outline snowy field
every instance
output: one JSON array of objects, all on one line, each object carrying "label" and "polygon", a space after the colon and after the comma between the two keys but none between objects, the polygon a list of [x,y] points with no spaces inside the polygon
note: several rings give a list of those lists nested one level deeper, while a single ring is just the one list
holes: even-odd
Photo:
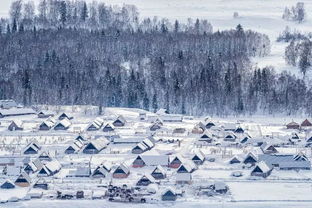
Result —
[{"label": "snowy field", "polygon": [[[127,204],[126,206],[129,208],[157,208],[161,207],[182,208],[205,208],[209,207],[220,208],[309,208],[312,206],[312,202],[278,202],[280,201],[274,202],[252,202],[254,203],[246,202],[216,202],[198,201],[196,202],[181,202],[171,203],[149,204]],[[34,201],[22,203],[16,203],[9,205],[2,205],[3,208],[7,208],[11,207],[18,208],[24,208],[28,207],[37,208],[47,207],[52,208],[57,208],[61,207],[66,208],[73,208],[71,207],[80,208],[90,207],[95,208],[107,208],[105,207],[114,208],[119,208],[125,206],[124,204],[116,203],[111,203],[102,201],[77,200],[79,201]]]}]

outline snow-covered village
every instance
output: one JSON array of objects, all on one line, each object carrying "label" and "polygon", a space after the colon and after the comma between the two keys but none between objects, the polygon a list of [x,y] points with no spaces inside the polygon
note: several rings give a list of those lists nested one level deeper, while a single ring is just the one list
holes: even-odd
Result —
[{"label": "snow-covered village", "polygon": [[102,116],[98,116],[96,106],[38,106],[31,108],[21,107],[11,100],[1,100],[0,151],[0,202],[6,204],[20,201],[47,200],[71,200],[82,199],[135,204],[139,203],[153,204],[177,201],[227,201],[260,200],[269,199],[282,201],[287,199],[307,201],[311,200],[312,179],[311,163],[312,125],[308,118],[304,120],[288,120],[286,124],[282,119],[254,122],[250,119],[242,120],[202,117],[185,116],[178,114],[170,114],[164,109],[160,109],[155,113],[133,108],[105,108]]},{"label": "snow-covered village", "polygon": [[0,208],[91,208],[119,208],[125,206],[132,208],[157,208],[161,207],[184,208],[312,208],[312,0],[34,0],[0,0]]}]

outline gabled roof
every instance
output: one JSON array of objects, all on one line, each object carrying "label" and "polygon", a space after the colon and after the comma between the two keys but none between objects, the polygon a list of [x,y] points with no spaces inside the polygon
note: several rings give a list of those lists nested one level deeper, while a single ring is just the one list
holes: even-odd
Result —
[{"label": "gabled roof", "polygon": [[146,179],[150,181],[151,183],[155,182],[154,176],[153,178],[150,174],[146,174],[142,176],[139,180],[140,181],[141,180],[145,180],[143,179],[147,180]]},{"label": "gabled roof", "polygon": [[106,147],[109,142],[107,140],[103,139],[96,139],[98,140],[93,140],[89,142],[90,143],[86,145],[86,149],[88,146],[89,148],[91,144],[95,149],[99,151]]},{"label": "gabled roof", "polygon": [[299,124],[293,121],[289,123],[288,122],[287,126],[299,126]]},{"label": "gabled roof", "polygon": [[166,174],[166,172],[164,168],[160,165],[157,165],[153,171],[151,172],[154,173],[160,173],[164,175]]},{"label": "gabled roof", "polygon": [[52,160],[54,161],[51,161],[47,163],[44,165],[49,171],[53,173],[56,172],[61,169],[61,164],[56,160]]},{"label": "gabled roof", "polygon": [[305,119],[301,124],[302,127],[308,127],[312,126],[312,123],[307,119]]},{"label": "gabled roof", "polygon": [[123,164],[119,165],[114,171],[114,174],[117,170],[121,170],[126,174],[128,174],[130,171],[128,167]]},{"label": "gabled roof", "polygon": [[269,172],[271,169],[264,161],[260,161],[262,162],[259,162],[253,170],[252,172],[254,172],[256,170],[261,169],[259,170],[263,173]]},{"label": "gabled roof", "polygon": [[33,109],[29,108],[11,108],[9,109],[0,109],[0,114],[3,116],[10,116],[19,115],[30,114],[34,114],[36,113]]},{"label": "gabled roof", "polygon": [[19,120],[14,120],[10,123],[13,125],[17,126],[19,128],[23,128],[23,121]]},{"label": "gabled roof", "polygon": [[167,155],[140,155],[137,157],[140,157],[144,162],[147,166],[157,166],[159,165],[164,166],[168,166],[169,160],[169,156]]},{"label": "gabled roof", "polygon": [[125,118],[121,115],[119,115],[115,120],[114,122],[118,120],[122,123],[126,123],[126,122]]},{"label": "gabled roof", "polygon": [[16,180],[17,181],[19,179],[24,179],[29,183],[31,183],[31,179],[29,175],[25,172],[23,171]]},{"label": "gabled roof", "polygon": [[194,152],[194,154],[193,159],[195,155],[196,156],[202,161],[206,160],[205,159],[205,156],[201,150],[200,149],[196,149]]},{"label": "gabled roof", "polygon": [[147,138],[148,139],[144,139],[142,142],[143,144],[147,146],[147,147],[151,149],[152,148],[156,145],[151,141],[151,140]]},{"label": "gabled roof", "polygon": [[71,124],[70,120],[69,120],[66,118],[62,119],[57,125],[56,123],[56,126],[60,125],[64,127],[64,128],[68,128]]}]

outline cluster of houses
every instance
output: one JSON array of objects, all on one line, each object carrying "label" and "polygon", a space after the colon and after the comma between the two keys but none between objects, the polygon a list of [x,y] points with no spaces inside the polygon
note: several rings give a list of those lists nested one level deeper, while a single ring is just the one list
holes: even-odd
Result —
[{"label": "cluster of houses", "polygon": [[[72,125],[81,121],[77,115],[73,116],[66,112],[56,114],[50,111],[42,111],[34,114],[40,122],[37,129],[41,136],[48,132],[53,134],[68,132],[70,139],[63,143],[59,144],[54,143],[47,145],[40,141],[40,136],[32,139],[17,153],[0,156],[0,193],[8,189],[25,188],[42,190],[40,197],[44,196],[45,191],[55,190],[55,198],[60,199],[82,198],[87,197],[88,190],[92,190],[92,199],[100,199],[105,198],[110,201],[133,202],[145,203],[152,197],[165,201],[175,201],[191,189],[199,196],[229,195],[230,187],[223,182],[206,177],[206,173],[212,171],[214,166],[230,167],[228,175],[236,180],[266,180],[273,172],[290,171],[311,171],[311,161],[304,147],[295,153],[286,153],[281,150],[296,146],[297,143],[287,144],[266,138],[253,137],[247,127],[240,123],[219,123],[210,118],[196,119],[176,114],[169,114],[165,109],[161,109],[155,114],[139,111],[137,119],[126,115],[116,115],[108,119],[104,117],[97,117],[88,121],[88,125],[78,134],[67,131]],[[6,129],[10,131],[24,131],[24,122],[15,118]],[[79,187],[70,191],[64,189],[60,184],[69,184],[72,188],[78,182],[88,184],[84,189]],[[307,120],[297,127],[293,121],[286,129],[303,129],[312,124]],[[312,136],[305,139],[306,144],[312,143]],[[7,107],[1,110],[18,109],[17,106]],[[292,134],[291,139],[298,140],[298,134]],[[57,184],[52,181],[59,179],[63,182]],[[236,151],[228,153],[226,148]],[[103,185],[103,181],[107,181],[107,185]],[[6,107],[10,104],[1,104]]]}]

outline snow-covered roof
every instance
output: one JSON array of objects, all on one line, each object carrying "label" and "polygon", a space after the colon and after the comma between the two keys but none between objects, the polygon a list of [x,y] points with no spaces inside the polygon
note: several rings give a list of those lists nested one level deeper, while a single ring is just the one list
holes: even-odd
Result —
[{"label": "snow-covered roof", "polygon": [[264,173],[268,172],[272,169],[267,165],[267,163],[263,161],[260,161],[256,166],[254,169],[258,168],[257,167]]},{"label": "snow-covered roof", "polygon": [[56,160],[52,160],[54,161],[51,161],[47,163],[44,165],[49,171],[53,173],[56,172],[61,169],[61,164]]},{"label": "snow-covered roof", "polygon": [[0,109],[0,115],[5,116],[10,116],[21,115],[30,114],[34,114],[36,113],[33,109],[29,108],[11,108],[9,109]]},{"label": "snow-covered roof", "polygon": [[177,173],[175,177],[176,177],[176,181],[183,182],[183,181],[188,182],[192,180],[192,176],[191,173]]},{"label": "snow-covered roof", "polygon": [[146,155],[142,154],[144,155],[140,155],[141,159],[144,161],[147,166],[156,166],[160,165],[163,166],[167,166],[169,161],[169,156],[167,155]]},{"label": "snow-covered roof", "polygon": [[148,139],[145,139],[141,142],[143,143],[149,148],[153,148],[155,145],[151,140],[147,138]]}]

